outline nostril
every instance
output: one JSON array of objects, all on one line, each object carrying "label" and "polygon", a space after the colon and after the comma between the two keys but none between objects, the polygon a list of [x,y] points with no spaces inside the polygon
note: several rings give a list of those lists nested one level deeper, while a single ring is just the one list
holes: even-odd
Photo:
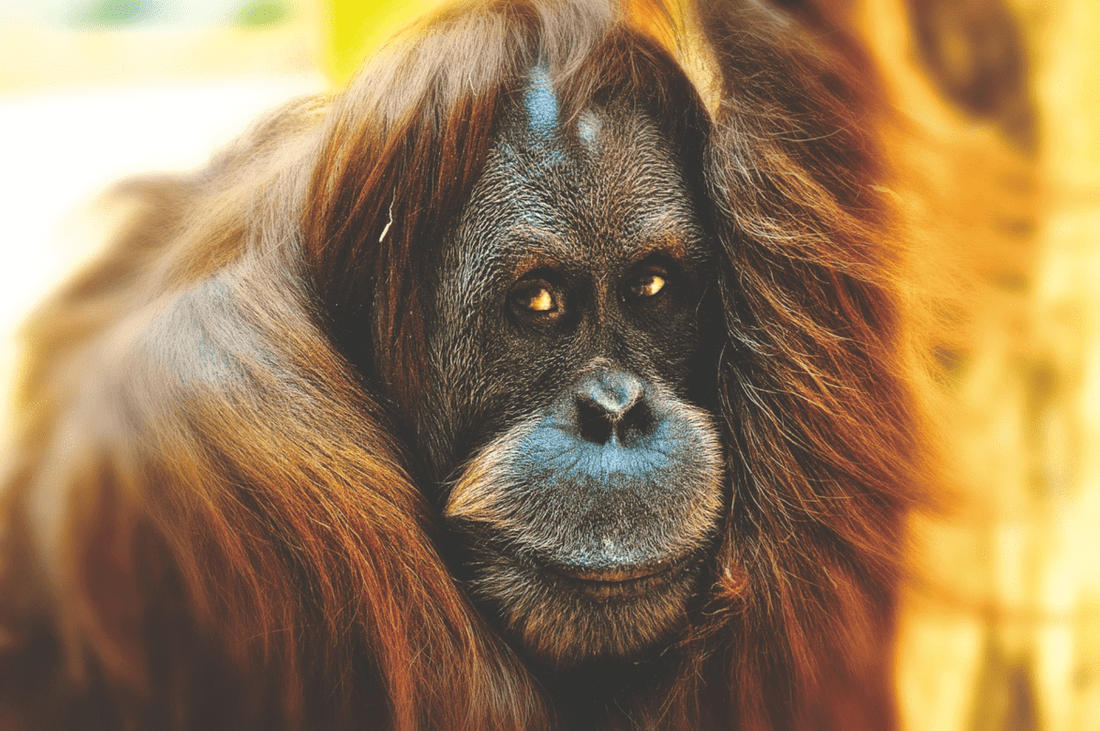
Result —
[{"label": "nostril", "polygon": [[645,401],[637,401],[619,420],[614,426],[620,442],[625,446],[633,446],[637,440],[645,436],[651,432],[655,422],[654,414]]},{"label": "nostril", "polygon": [[614,437],[622,446],[633,447],[640,438],[645,436],[652,430],[655,419],[651,409],[643,401],[635,402],[625,413],[611,414],[600,406],[584,399],[577,399],[577,422],[580,436],[587,441],[599,445],[607,444]]},{"label": "nostril", "polygon": [[577,401],[578,414],[577,419],[578,426],[581,437],[587,441],[599,445],[606,444],[611,438],[614,431],[614,424],[609,414],[600,406],[582,398]]},{"label": "nostril", "polygon": [[576,396],[578,429],[582,438],[592,443],[603,445],[614,439],[624,446],[631,446],[653,428],[654,416],[644,397],[644,385],[640,380],[626,373],[613,371],[596,374],[585,381],[578,390]]}]

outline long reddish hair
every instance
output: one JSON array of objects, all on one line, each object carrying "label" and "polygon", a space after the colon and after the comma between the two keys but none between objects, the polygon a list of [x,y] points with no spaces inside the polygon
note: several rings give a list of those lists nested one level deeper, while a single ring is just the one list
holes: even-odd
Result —
[{"label": "long reddish hair", "polygon": [[922,406],[912,387],[915,362],[903,297],[905,265],[879,159],[877,81],[854,40],[754,2],[701,2],[698,13],[716,83],[710,114],[665,44],[676,25],[656,2],[630,16],[602,2],[565,2],[477,2],[440,15],[366,68],[343,94],[293,103],[264,120],[199,174],[128,183],[139,210],[106,255],[53,298],[36,316],[22,400],[23,422],[5,495],[0,600],[0,649],[0,726],[67,728],[260,728],[531,729],[560,727],[554,697],[470,605],[439,554],[437,517],[420,487],[405,410],[420,391],[426,341],[422,299],[441,240],[479,173],[498,120],[534,64],[546,67],[569,115],[602,94],[633,94],[664,124],[696,171],[716,240],[721,317],[715,387],[733,503],[706,595],[686,634],[666,653],[663,686],[623,711],[623,725],[679,728],[886,729],[894,726],[892,637],[906,513],[929,487]]}]

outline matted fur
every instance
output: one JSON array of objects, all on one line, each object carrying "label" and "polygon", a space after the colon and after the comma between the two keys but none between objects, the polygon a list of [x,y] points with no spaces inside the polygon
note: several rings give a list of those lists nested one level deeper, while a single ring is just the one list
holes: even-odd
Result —
[{"label": "matted fur", "polygon": [[[337,97],[296,102],[267,118],[199,174],[130,184],[143,209],[104,257],[52,299],[34,318],[20,432],[5,492],[0,595],[0,728],[532,729],[568,726],[569,700],[541,684],[470,605],[437,549],[437,518],[409,443],[406,407],[424,387],[423,291],[437,246],[481,168],[496,122],[533,64],[548,68],[568,116],[606,89],[646,90],[642,102],[689,136],[698,103],[663,46],[678,30],[653,2],[629,15],[601,2],[465,3],[393,46]],[[616,699],[607,727],[887,730],[895,726],[892,641],[905,514],[927,491],[926,426],[913,388],[915,360],[903,297],[907,273],[879,162],[877,83],[856,43],[807,7],[792,14],[748,0],[699,3],[697,16],[715,84],[702,170],[712,211],[725,330],[717,376],[732,506],[701,610],[653,670],[654,686]]]}]

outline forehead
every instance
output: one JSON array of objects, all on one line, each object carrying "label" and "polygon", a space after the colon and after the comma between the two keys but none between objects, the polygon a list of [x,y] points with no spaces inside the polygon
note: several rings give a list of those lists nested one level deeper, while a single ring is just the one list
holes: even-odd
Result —
[{"label": "forehead", "polygon": [[482,175],[462,215],[459,239],[467,242],[462,248],[486,265],[492,261],[507,268],[515,266],[517,260],[543,257],[552,263],[605,266],[618,260],[633,259],[654,248],[669,249],[661,253],[686,258],[701,257],[697,219],[685,181],[682,164],[658,124],[627,101],[590,106],[570,120],[563,117],[558,100],[546,77],[535,73],[518,102],[505,117],[489,153]]}]

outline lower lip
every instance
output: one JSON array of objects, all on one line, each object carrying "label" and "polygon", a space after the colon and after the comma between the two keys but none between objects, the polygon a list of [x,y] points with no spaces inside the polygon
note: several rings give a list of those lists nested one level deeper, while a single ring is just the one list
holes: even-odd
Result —
[{"label": "lower lip", "polygon": [[669,583],[680,573],[679,569],[687,563],[682,561],[677,563],[654,568],[629,571],[615,571],[607,572],[550,570],[550,574],[564,586],[597,600],[620,598],[632,598],[665,586]]},{"label": "lower lip", "polygon": [[661,565],[659,566],[630,570],[608,571],[562,570],[554,570],[554,572],[567,578],[602,583],[623,583],[643,579],[660,574],[669,569],[670,565]]}]

